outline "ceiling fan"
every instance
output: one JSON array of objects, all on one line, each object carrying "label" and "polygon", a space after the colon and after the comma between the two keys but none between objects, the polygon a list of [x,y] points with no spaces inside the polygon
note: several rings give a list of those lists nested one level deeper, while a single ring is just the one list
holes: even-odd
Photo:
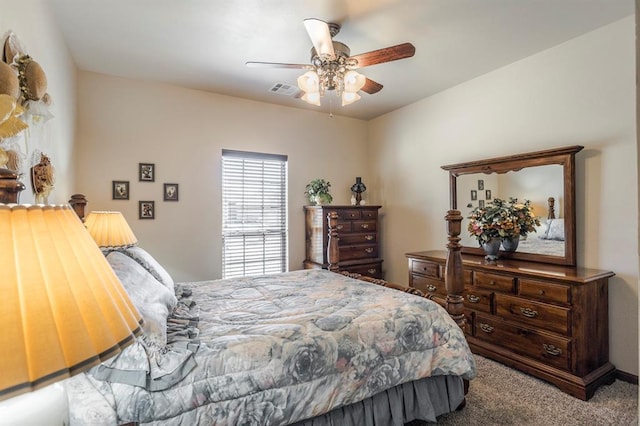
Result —
[{"label": "ceiling fan", "polygon": [[327,90],[336,92],[337,96],[342,98],[342,106],[348,105],[360,99],[358,91],[362,91],[369,94],[375,94],[382,89],[383,85],[374,81],[355,71],[357,69],[373,65],[411,57],[415,54],[415,47],[410,43],[404,43],[352,56],[349,47],[343,43],[332,39],[340,31],[341,25],[334,23],[328,23],[318,19],[311,18],[303,20],[305,27],[313,45],[311,52],[311,64],[299,64],[264,62],[246,62],[247,67],[262,68],[278,68],[303,69],[308,70],[298,78],[298,86],[304,93],[302,100],[315,105],[320,105],[320,99]]}]

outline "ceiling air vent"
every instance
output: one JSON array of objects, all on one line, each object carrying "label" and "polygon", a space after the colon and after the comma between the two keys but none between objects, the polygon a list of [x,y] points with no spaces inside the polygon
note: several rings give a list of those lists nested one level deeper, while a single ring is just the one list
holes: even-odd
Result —
[{"label": "ceiling air vent", "polygon": [[298,87],[285,83],[277,83],[272,86],[270,90],[272,93],[276,93],[282,95],[292,97],[296,97],[300,91]]}]

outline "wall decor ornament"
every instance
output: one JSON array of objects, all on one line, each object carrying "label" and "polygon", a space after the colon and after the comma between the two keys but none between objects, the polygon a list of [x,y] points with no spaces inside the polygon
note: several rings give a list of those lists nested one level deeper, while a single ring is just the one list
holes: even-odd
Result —
[{"label": "wall decor ornament", "polygon": [[179,199],[179,184],[175,183],[165,183],[163,186],[164,201],[178,201]]},{"label": "wall decor ornament", "polygon": [[112,200],[129,200],[130,196],[129,186],[129,181],[112,181]]},{"label": "wall decor ornament", "polygon": [[31,168],[31,178],[32,186],[35,196],[35,200],[37,204],[46,204],[49,195],[53,189],[53,185],[55,181],[54,169],[48,156],[43,153],[40,153],[40,162]]},{"label": "wall decor ornament", "polygon": [[151,163],[139,163],[139,181],[151,182],[155,182],[155,165]]},{"label": "wall decor ornament", "polygon": [[155,219],[155,201],[139,201],[139,219]]}]

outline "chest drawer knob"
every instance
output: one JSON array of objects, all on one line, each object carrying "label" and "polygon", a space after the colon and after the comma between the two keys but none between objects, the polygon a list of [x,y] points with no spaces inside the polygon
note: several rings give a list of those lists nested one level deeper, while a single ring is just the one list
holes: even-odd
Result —
[{"label": "chest drawer knob", "polygon": [[538,294],[541,295],[541,296],[545,294],[545,291],[543,290],[539,290]]},{"label": "chest drawer knob", "polygon": [[483,332],[491,334],[494,330],[494,328],[488,324],[484,323],[480,323],[480,328]]},{"label": "chest drawer knob", "polygon": [[366,229],[370,226],[367,224],[362,224],[361,227],[362,229]]},{"label": "chest drawer knob", "polygon": [[374,236],[372,235],[366,235],[364,238],[369,241],[373,240],[374,238]]},{"label": "chest drawer knob", "polygon": [[522,314],[526,317],[530,318],[534,318],[538,316],[538,312],[529,308],[520,308]]},{"label": "chest drawer knob", "polygon": [[338,225],[337,224],[336,229],[341,230],[343,229],[343,225]]},{"label": "chest drawer knob", "polygon": [[469,294],[468,296],[467,294],[467,298],[470,303],[479,303],[480,299],[481,298],[477,296],[472,294]]},{"label": "chest drawer knob", "polygon": [[426,288],[428,292],[435,292],[437,289],[437,287],[431,284],[426,287]]},{"label": "chest drawer knob", "polygon": [[369,272],[367,273],[374,274],[378,271],[374,268],[369,269],[367,271]]},{"label": "chest drawer knob", "polygon": [[365,251],[366,252],[370,254],[371,253],[374,251],[374,248],[366,248]]},{"label": "chest drawer knob", "polygon": [[490,283],[490,285],[496,285],[496,282],[493,280],[491,280]]},{"label": "chest drawer knob", "polygon": [[549,344],[543,344],[543,347],[546,353],[547,353],[554,356],[558,356],[563,353],[561,349]]}]

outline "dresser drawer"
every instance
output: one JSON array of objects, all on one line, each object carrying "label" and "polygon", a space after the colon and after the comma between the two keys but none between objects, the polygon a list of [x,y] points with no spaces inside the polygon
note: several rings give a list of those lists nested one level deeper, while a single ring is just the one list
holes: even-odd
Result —
[{"label": "dresser drawer", "polygon": [[340,220],[337,223],[335,230],[336,229],[337,230],[339,235],[343,234],[341,233],[346,233],[351,232],[352,228],[352,222],[348,221]]},{"label": "dresser drawer", "polygon": [[368,233],[357,233],[345,234],[339,235],[339,244],[342,245],[365,244],[370,243],[376,243],[377,241],[376,232],[370,232]]},{"label": "dresser drawer", "polygon": [[410,266],[410,272],[414,272],[420,274],[430,277],[436,278],[440,278],[439,265],[436,263],[428,262],[420,260],[412,259]]},{"label": "dresser drawer", "polygon": [[496,314],[505,319],[518,321],[532,327],[538,327],[551,331],[567,335],[569,334],[570,309],[538,302],[528,300],[518,297],[501,294],[495,294]]},{"label": "dresser drawer", "polygon": [[487,273],[481,272],[475,272],[474,277],[474,285],[480,287],[496,291],[514,293],[514,284],[515,280],[513,277],[496,274]]},{"label": "dresser drawer", "polygon": [[503,347],[562,369],[569,370],[570,366],[570,339],[557,336],[511,324],[496,318],[476,313],[475,318],[475,337]]},{"label": "dresser drawer", "polygon": [[519,281],[519,287],[518,294],[525,297],[542,301],[547,301],[568,304],[570,301],[570,287],[549,283],[542,281],[521,278]]},{"label": "dresser drawer", "polygon": [[364,219],[370,219],[377,220],[378,214],[378,210],[376,209],[362,209],[360,210],[361,214],[361,218]]},{"label": "dresser drawer", "polygon": [[352,226],[352,232],[375,232],[377,228],[377,223],[378,222],[369,220],[367,221],[353,221]]},{"label": "dresser drawer", "polygon": [[426,294],[438,294],[442,296],[446,296],[446,291],[444,282],[439,280],[418,275],[412,275],[411,280],[411,286],[420,290]]},{"label": "dresser drawer", "polygon": [[491,313],[491,307],[492,291],[482,290],[468,286],[465,286],[464,299],[464,304],[465,308],[472,309],[488,313]]},{"label": "dresser drawer", "polygon": [[378,249],[377,245],[373,244],[374,245],[357,245],[351,246],[339,247],[339,257],[340,261],[352,260],[359,259],[374,258],[378,257]]},{"label": "dresser drawer", "polygon": [[382,275],[381,262],[375,262],[371,263],[354,266],[348,266],[343,268],[349,272],[357,273],[363,275],[370,276],[370,277],[382,279]]},{"label": "dresser drawer", "polygon": [[338,212],[339,218],[343,220],[356,220],[361,218],[361,211],[358,209],[345,209]]}]

